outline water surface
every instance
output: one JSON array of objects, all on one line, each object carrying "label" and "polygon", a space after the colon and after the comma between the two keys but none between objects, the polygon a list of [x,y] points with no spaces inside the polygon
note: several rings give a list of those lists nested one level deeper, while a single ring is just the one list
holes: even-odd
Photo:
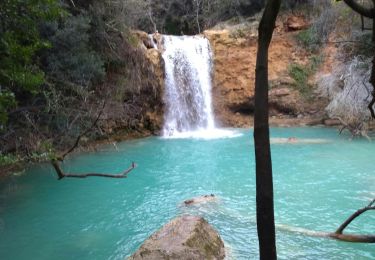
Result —
[{"label": "water surface", "polygon": [[[132,254],[149,235],[175,216],[183,214],[198,214],[204,216],[220,233],[234,259],[258,259],[258,251],[255,218],[255,180],[252,130],[236,130],[232,138],[206,139],[195,138],[175,139],[166,139],[154,137],[120,143],[117,148],[112,145],[105,146],[95,153],[80,154],[68,160],[64,165],[65,171],[78,172],[120,172],[134,161],[139,165],[126,179],[89,178],[85,179],[64,179],[58,182],[50,164],[35,165],[23,175],[0,180],[0,259],[121,259]],[[327,143],[310,144],[298,143],[276,143],[272,145],[275,186],[275,210],[277,224],[321,231],[332,231],[355,210],[367,204],[375,195],[374,144],[363,140],[348,141],[348,136],[338,136],[336,130],[319,128],[275,128],[270,131],[273,138],[287,138],[291,136],[312,139],[320,138],[327,139]],[[346,243],[322,238],[308,237],[278,228],[277,233],[277,243],[279,259],[375,259],[375,245]],[[366,233],[375,233],[375,214],[369,211],[349,226],[347,232]],[[211,192],[219,197],[219,202],[195,207],[182,207],[183,200]]]}]

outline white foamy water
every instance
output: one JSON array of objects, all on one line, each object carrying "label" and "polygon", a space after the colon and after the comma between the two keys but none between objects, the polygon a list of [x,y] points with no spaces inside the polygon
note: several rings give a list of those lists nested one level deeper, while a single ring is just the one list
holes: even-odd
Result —
[{"label": "white foamy water", "polygon": [[166,107],[164,119],[163,134],[163,138],[202,138],[207,139],[233,137],[239,135],[229,130],[220,130],[215,127],[212,105],[211,90],[212,54],[209,42],[207,39],[201,36],[169,36],[163,35],[163,41],[164,51],[162,55],[165,63],[165,89],[164,100]]},{"label": "white foamy water", "polygon": [[216,128],[217,129],[205,129],[193,131],[181,132],[176,132],[172,135],[168,136],[163,136],[163,138],[174,139],[194,138],[195,139],[205,139],[207,140],[212,139],[229,138],[233,138],[238,137],[243,135],[243,134],[235,130],[224,129],[220,129]]}]

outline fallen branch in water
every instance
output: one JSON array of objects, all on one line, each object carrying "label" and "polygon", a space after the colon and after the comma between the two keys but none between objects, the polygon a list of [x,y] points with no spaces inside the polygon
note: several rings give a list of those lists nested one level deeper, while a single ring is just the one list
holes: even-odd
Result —
[{"label": "fallen branch in water", "polygon": [[77,178],[97,177],[116,178],[127,178],[127,174],[131,172],[137,166],[133,161],[130,167],[123,172],[118,174],[104,173],[87,173],[79,174],[69,173],[65,173],[61,167],[61,164],[67,155],[72,152],[77,148],[82,137],[89,133],[97,124],[102,114],[105,107],[105,101],[102,107],[97,116],[93,122],[90,127],[89,127],[84,131],[78,135],[75,141],[72,146],[60,155],[57,155],[55,158],[51,159],[51,163],[55,170],[57,174],[59,180],[60,180],[66,177]]},{"label": "fallen branch in water", "polygon": [[375,210],[375,198],[366,206],[358,210],[345,220],[336,231],[332,233],[328,232],[324,232],[314,231],[302,228],[286,226],[284,225],[277,225],[278,228],[284,230],[309,236],[320,237],[330,238],[338,240],[347,242],[366,243],[375,243],[375,235],[371,235],[349,234],[343,234],[344,229],[355,219],[362,214],[367,211],[371,210]]},{"label": "fallen branch in water", "polygon": [[373,199],[368,205],[360,209],[355,212],[345,220],[336,231],[329,236],[332,237],[332,238],[349,242],[358,242],[371,243],[375,243],[375,235],[359,235],[347,234],[343,234],[344,229],[355,219],[362,214],[367,211],[371,210],[375,210],[375,199]]},{"label": "fallen branch in water", "polygon": [[128,173],[130,173],[133,169],[137,167],[137,166],[133,161],[130,167],[123,172],[118,174],[114,174],[96,173],[74,174],[70,173],[65,173],[62,169],[59,161],[57,160],[52,160],[51,162],[58,176],[58,180],[60,180],[66,177],[79,178],[94,177],[98,177],[117,178],[127,178]]}]

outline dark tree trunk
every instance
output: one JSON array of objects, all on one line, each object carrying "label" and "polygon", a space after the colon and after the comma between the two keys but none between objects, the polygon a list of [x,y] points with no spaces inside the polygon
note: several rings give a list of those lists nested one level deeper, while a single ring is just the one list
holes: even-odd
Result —
[{"label": "dark tree trunk", "polygon": [[256,67],[255,94],[254,127],[255,154],[256,164],[256,190],[257,224],[258,235],[259,241],[260,259],[270,260],[277,259],[276,248],[273,196],[273,188],[272,169],[269,134],[268,107],[268,50],[272,37],[273,31],[275,27],[276,18],[280,7],[280,0],[268,0],[259,26],[258,45]]},{"label": "dark tree trunk", "polygon": [[[369,104],[368,107],[371,113],[372,118],[375,119],[375,113],[373,107],[373,106],[375,102],[375,54],[372,61],[372,67],[370,79],[370,83],[372,84],[373,88],[372,95],[372,99]],[[372,18],[373,23],[372,30],[372,43],[373,53],[375,53],[375,17]],[[373,14],[375,12],[374,8],[373,10]]]}]

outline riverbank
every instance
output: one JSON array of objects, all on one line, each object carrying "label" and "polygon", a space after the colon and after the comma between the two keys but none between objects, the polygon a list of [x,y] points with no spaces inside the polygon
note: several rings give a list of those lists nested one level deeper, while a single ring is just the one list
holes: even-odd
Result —
[{"label": "riverbank", "polygon": [[[70,153],[70,156],[75,156],[82,153],[90,152],[94,152],[101,149],[99,148],[103,146],[110,144],[115,144],[123,141],[139,139],[155,135],[152,132],[145,130],[141,131],[127,132],[125,133],[120,131],[111,135],[95,140],[86,141],[86,142],[79,145],[74,151]],[[41,155],[30,157],[32,158],[21,157],[16,155],[12,155],[13,159],[9,160],[9,163],[0,164],[0,178],[6,178],[14,174],[21,174],[29,167],[34,164],[36,164],[50,161],[48,154],[41,154]],[[63,152],[62,150],[57,152]]]},{"label": "riverbank", "polygon": [[[286,115],[280,115],[278,116],[270,116],[269,121],[270,127],[290,128],[293,127],[312,127],[333,128],[339,130],[342,126],[338,119],[330,119],[321,115],[313,116],[302,116],[298,117]],[[119,142],[130,140],[134,140],[152,136],[158,136],[162,134],[159,132],[153,132],[146,130],[141,131],[134,131],[130,132],[119,131],[108,136],[93,140],[81,144],[70,154],[73,156],[87,152],[94,152],[100,149],[101,146],[111,144],[115,144]],[[7,164],[0,165],[0,178],[6,177],[13,174],[21,173],[28,167],[36,163],[48,162],[49,160],[47,155],[40,155],[33,158],[15,160]],[[253,117],[250,116],[242,126],[243,129],[253,127]],[[371,137],[375,132],[375,122],[370,122],[368,127]],[[17,159],[17,156],[13,157]],[[339,132],[337,132],[338,136]]]}]

